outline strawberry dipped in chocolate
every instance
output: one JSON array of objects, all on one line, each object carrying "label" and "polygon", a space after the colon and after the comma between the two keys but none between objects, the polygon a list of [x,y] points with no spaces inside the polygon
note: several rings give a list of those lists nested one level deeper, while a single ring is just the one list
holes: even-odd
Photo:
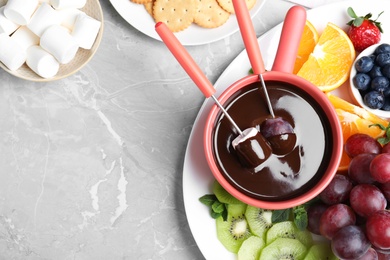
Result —
[{"label": "strawberry dipped in chocolate", "polygon": [[383,12],[380,13],[375,20],[371,19],[372,15],[373,14],[369,13],[364,16],[357,16],[353,9],[350,6],[347,10],[349,16],[354,18],[347,23],[350,27],[347,33],[352,42],[354,46],[356,51],[360,52],[372,45],[379,43],[381,39],[381,35],[383,31],[381,27],[381,23],[377,21],[380,16]]}]

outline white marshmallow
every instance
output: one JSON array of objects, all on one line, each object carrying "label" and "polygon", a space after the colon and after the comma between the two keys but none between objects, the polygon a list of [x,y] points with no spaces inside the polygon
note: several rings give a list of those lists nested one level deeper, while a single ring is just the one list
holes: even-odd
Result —
[{"label": "white marshmallow", "polygon": [[86,3],[86,0],[51,0],[50,2],[52,6],[56,9],[73,8],[75,8],[80,9],[84,7]]},{"label": "white marshmallow", "polygon": [[74,8],[66,8],[64,9],[56,10],[60,17],[61,21],[61,25],[67,28],[71,31],[73,30],[76,19],[80,14],[85,14],[84,12],[78,9]]},{"label": "white marshmallow", "polygon": [[7,67],[12,71],[14,71],[18,69],[23,65],[26,60],[26,52],[16,41],[6,34],[2,33],[1,35],[0,33],[0,61]]},{"label": "white marshmallow", "polygon": [[70,62],[75,56],[77,52],[79,47],[77,43],[74,38],[70,35],[68,31],[65,27],[58,25],[54,25],[45,30],[40,39],[40,43],[41,47],[53,55],[61,64],[65,64]]},{"label": "white marshmallow", "polygon": [[34,45],[38,45],[40,40],[38,36],[31,31],[27,26],[21,26],[11,35],[11,39],[12,38],[25,50],[27,50],[30,46]]},{"label": "white marshmallow", "polygon": [[58,24],[59,26],[61,19],[60,21],[60,17],[57,13],[50,5],[46,3],[42,3],[38,9],[35,12],[31,18],[30,21],[27,26],[30,30],[38,36],[40,37],[46,29],[53,25]]},{"label": "white marshmallow", "polygon": [[4,11],[5,6],[1,6],[3,7],[0,7],[0,33],[4,32],[5,33],[8,35],[11,35],[19,26],[19,25],[13,22],[6,17],[5,18]]},{"label": "white marshmallow", "polygon": [[4,14],[7,18],[17,24],[22,25],[26,25],[30,20],[32,15],[35,11],[38,6],[38,0],[8,0],[7,4],[5,5]]},{"label": "white marshmallow", "polygon": [[78,15],[72,33],[72,35],[76,40],[81,48],[87,49],[91,49],[94,43],[99,31],[101,24],[101,22],[87,15],[83,14],[82,15]]},{"label": "white marshmallow", "polygon": [[27,57],[26,62],[29,67],[36,73],[40,76],[44,78],[51,78],[56,75],[59,69],[60,65],[53,55],[52,55],[46,51],[41,47],[36,45],[30,47],[27,51]]}]

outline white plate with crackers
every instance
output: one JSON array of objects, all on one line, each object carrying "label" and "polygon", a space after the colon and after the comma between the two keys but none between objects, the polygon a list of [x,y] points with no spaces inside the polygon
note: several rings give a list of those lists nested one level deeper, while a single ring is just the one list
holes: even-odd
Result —
[{"label": "white plate with crackers", "polygon": [[[210,13],[205,11],[195,19],[195,9],[197,9],[196,3],[201,1],[195,0],[184,1],[180,0],[175,1],[161,0],[109,0],[120,15],[132,26],[143,33],[157,40],[161,40],[155,30],[155,25],[156,21],[154,15],[157,15],[159,20],[166,21],[169,19],[169,23],[174,24],[171,30],[174,31],[176,36],[183,45],[201,45],[217,41],[231,35],[239,30],[234,14],[231,13],[233,9],[227,5],[232,1],[219,0],[202,0],[203,3],[207,3],[206,7],[214,11]],[[252,6],[250,9],[250,14],[252,18],[260,11],[266,0],[246,0],[248,7]],[[226,2],[224,10],[217,1]],[[169,9],[171,13],[164,12]],[[192,4],[196,8],[191,8]],[[168,9],[163,7],[167,5]]]}]

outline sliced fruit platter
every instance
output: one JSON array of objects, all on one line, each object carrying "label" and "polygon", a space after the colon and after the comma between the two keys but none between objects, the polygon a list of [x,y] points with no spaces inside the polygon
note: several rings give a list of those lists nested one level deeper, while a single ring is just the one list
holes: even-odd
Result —
[{"label": "sliced fruit platter", "polygon": [[[333,105],[340,121],[344,139],[344,152],[338,172],[330,184],[318,197],[304,205],[288,209],[274,211],[256,208],[238,201],[228,193],[211,177],[206,165],[200,158],[202,151],[196,149],[194,143],[199,143],[205,112],[210,104],[205,103],[197,119],[187,150],[183,178],[184,198],[188,220],[196,242],[207,259],[390,259],[390,214],[388,210],[390,198],[390,133],[388,120],[375,115],[353,103],[348,91],[350,71],[360,51],[376,43],[390,43],[390,39],[386,34],[386,26],[378,27],[378,23],[390,15],[390,9],[380,8],[380,0],[375,0],[369,4],[363,1],[345,1],[308,11],[308,18],[302,38],[294,73],[310,81],[321,89]],[[220,78],[215,87],[228,85],[241,76],[236,68],[247,64],[245,54],[237,57]],[[374,30],[365,24],[367,20],[380,31],[379,36],[362,48],[366,41],[356,35],[363,35],[354,20],[361,20],[367,30]],[[258,41],[263,50],[265,45],[272,46],[280,31],[280,27],[276,27]],[[273,51],[266,50],[264,56],[269,56],[271,61]],[[228,77],[234,71],[238,78]],[[374,21],[371,14],[367,15],[367,10],[374,14]],[[321,16],[320,13],[329,13],[329,16]],[[212,253],[206,247],[214,247]],[[198,231],[206,226],[207,231]],[[198,205],[194,206],[196,198]]]}]

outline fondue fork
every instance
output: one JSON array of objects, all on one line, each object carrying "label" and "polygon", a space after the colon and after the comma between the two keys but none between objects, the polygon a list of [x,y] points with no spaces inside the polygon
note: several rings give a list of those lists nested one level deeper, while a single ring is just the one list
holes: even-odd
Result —
[{"label": "fondue fork", "polygon": [[183,68],[202,92],[206,98],[211,97],[222,112],[230,122],[239,134],[239,138],[245,138],[245,133],[248,131],[242,131],[222,105],[214,95],[216,91],[209,80],[206,77],[199,67],[183,46],[166,25],[165,23],[159,22],[154,26],[156,31],[171,52]]},{"label": "fondue fork", "polygon": [[[202,92],[206,98],[211,97],[222,112],[232,124],[239,134],[232,142],[233,149],[237,149],[240,144],[250,139],[254,139],[259,144],[257,147],[265,148],[264,147],[263,143],[265,143],[264,138],[255,127],[248,128],[242,131],[234,121],[225,109],[214,95],[216,91],[211,83],[192,58],[184,47],[174,35],[166,25],[166,24],[162,22],[158,22],[155,26],[156,31],[171,52],[183,68]],[[255,158],[257,153],[256,151],[252,151]],[[268,146],[264,149],[270,149]],[[270,151],[267,152],[270,154]]]},{"label": "fondue fork", "polygon": [[240,30],[244,43],[246,49],[248,53],[248,57],[252,66],[254,74],[259,75],[260,82],[264,93],[268,109],[272,117],[275,118],[275,116],[271,102],[269,96],[265,82],[262,74],[265,72],[265,69],[259,46],[255,32],[245,1],[241,0],[233,0],[233,4],[239,26]]}]

